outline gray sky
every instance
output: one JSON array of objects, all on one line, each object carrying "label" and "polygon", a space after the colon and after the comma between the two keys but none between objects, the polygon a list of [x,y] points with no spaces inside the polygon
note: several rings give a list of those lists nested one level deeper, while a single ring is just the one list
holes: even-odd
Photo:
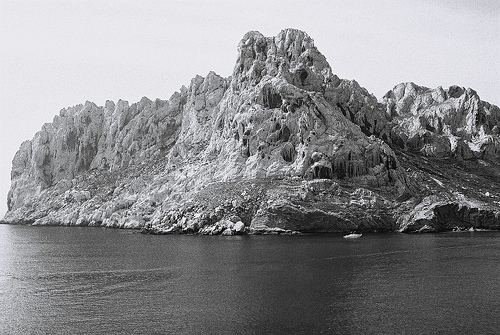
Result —
[{"label": "gray sky", "polygon": [[183,85],[187,86],[196,73],[204,76],[211,70],[226,77],[231,74],[237,55],[236,48],[239,41],[248,30],[258,30],[266,36],[274,36],[283,28],[296,28],[306,31],[315,41],[316,46],[326,57],[335,73],[342,78],[356,80],[379,98],[398,83],[409,81],[428,87],[459,85],[474,88],[482,99],[500,106],[500,0],[388,0],[262,1],[184,0],[176,1],[80,0],[0,1],[0,216],[6,211],[6,197],[10,184],[11,161],[21,142],[32,138],[45,122],[50,122],[60,109],[90,100],[102,106],[106,100],[137,102],[142,97],[167,99]]}]

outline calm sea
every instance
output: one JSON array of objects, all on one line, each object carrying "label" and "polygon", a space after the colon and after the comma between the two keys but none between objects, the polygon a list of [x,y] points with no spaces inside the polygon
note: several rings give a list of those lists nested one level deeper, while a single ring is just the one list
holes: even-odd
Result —
[{"label": "calm sea", "polygon": [[0,334],[500,334],[500,232],[471,232],[415,235],[391,234],[366,234],[358,240],[344,240],[341,235],[283,236],[160,236],[142,235],[132,231],[95,228],[40,227],[0,225]]}]

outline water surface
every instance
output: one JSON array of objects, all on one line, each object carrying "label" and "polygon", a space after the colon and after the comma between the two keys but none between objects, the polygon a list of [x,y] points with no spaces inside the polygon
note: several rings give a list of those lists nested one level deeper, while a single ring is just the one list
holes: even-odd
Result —
[{"label": "water surface", "polygon": [[414,235],[392,234],[366,234],[360,239],[346,240],[340,235],[278,236],[162,236],[142,235],[132,231],[95,228],[10,226],[0,224],[0,334],[102,334],[115,333],[138,334],[170,333],[181,334],[336,334],[498,334],[500,326],[500,232],[473,232]]}]

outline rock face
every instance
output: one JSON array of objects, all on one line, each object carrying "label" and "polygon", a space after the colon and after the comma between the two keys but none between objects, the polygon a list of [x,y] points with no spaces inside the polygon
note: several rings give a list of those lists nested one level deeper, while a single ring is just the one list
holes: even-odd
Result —
[{"label": "rock face", "polygon": [[498,135],[500,134],[500,108],[482,101],[474,90],[455,86],[445,89],[439,87],[433,90],[418,86],[412,83],[405,83],[398,85],[384,96],[383,100],[392,123],[390,139],[393,144],[403,149],[427,156],[443,158],[448,157],[456,157],[460,159],[478,158],[494,162],[499,162],[500,144]]},{"label": "rock face", "polygon": [[438,231],[455,227],[500,228],[498,180],[500,109],[480,100],[473,90],[456,87],[431,90],[411,83],[398,85],[379,101],[356,82],[337,78],[307,33],[289,28],[275,37],[265,37],[257,32],[248,32],[238,44],[238,56],[232,77],[224,79],[212,72],[205,77],[198,76],[168,100],[143,100],[130,106],[126,101],[108,102],[102,108],[90,102],[63,110],[30,141],[24,142],[13,161],[6,222],[42,225],[85,225],[141,229],[153,233],[181,232],[230,235],[246,233],[327,232],[358,230],[367,231],[414,231],[426,226]]}]

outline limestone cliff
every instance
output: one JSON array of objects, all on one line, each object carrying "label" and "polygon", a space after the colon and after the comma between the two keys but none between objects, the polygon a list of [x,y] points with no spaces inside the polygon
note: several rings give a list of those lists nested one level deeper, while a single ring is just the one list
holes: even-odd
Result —
[{"label": "limestone cliff", "polygon": [[[24,142],[13,161],[6,222],[42,225],[82,225],[133,228],[155,233],[192,232],[220,234],[297,231],[312,232],[397,230],[448,229],[455,227],[500,228],[498,176],[500,108],[481,101],[474,91],[457,87],[432,90],[409,83],[398,85],[379,102],[355,81],[338,79],[307,33],[288,28],[272,38],[256,32],[248,32],[238,44],[238,56],[232,77],[223,78],[211,72],[205,78],[198,76],[168,100],[143,100],[130,106],[126,101],[108,102],[102,108],[90,102],[63,110],[30,141]],[[446,213],[461,217],[448,222]],[[457,184],[456,179],[461,172],[466,179]],[[480,190],[474,182],[483,183]]]},{"label": "limestone cliff", "polygon": [[463,159],[479,158],[498,163],[500,151],[499,131],[500,123],[500,109],[481,100],[474,90],[455,86],[445,89],[439,87],[435,89],[430,89],[410,83],[398,84],[382,98],[394,125],[391,130],[391,140],[393,144],[407,150],[433,157],[455,157]]}]

